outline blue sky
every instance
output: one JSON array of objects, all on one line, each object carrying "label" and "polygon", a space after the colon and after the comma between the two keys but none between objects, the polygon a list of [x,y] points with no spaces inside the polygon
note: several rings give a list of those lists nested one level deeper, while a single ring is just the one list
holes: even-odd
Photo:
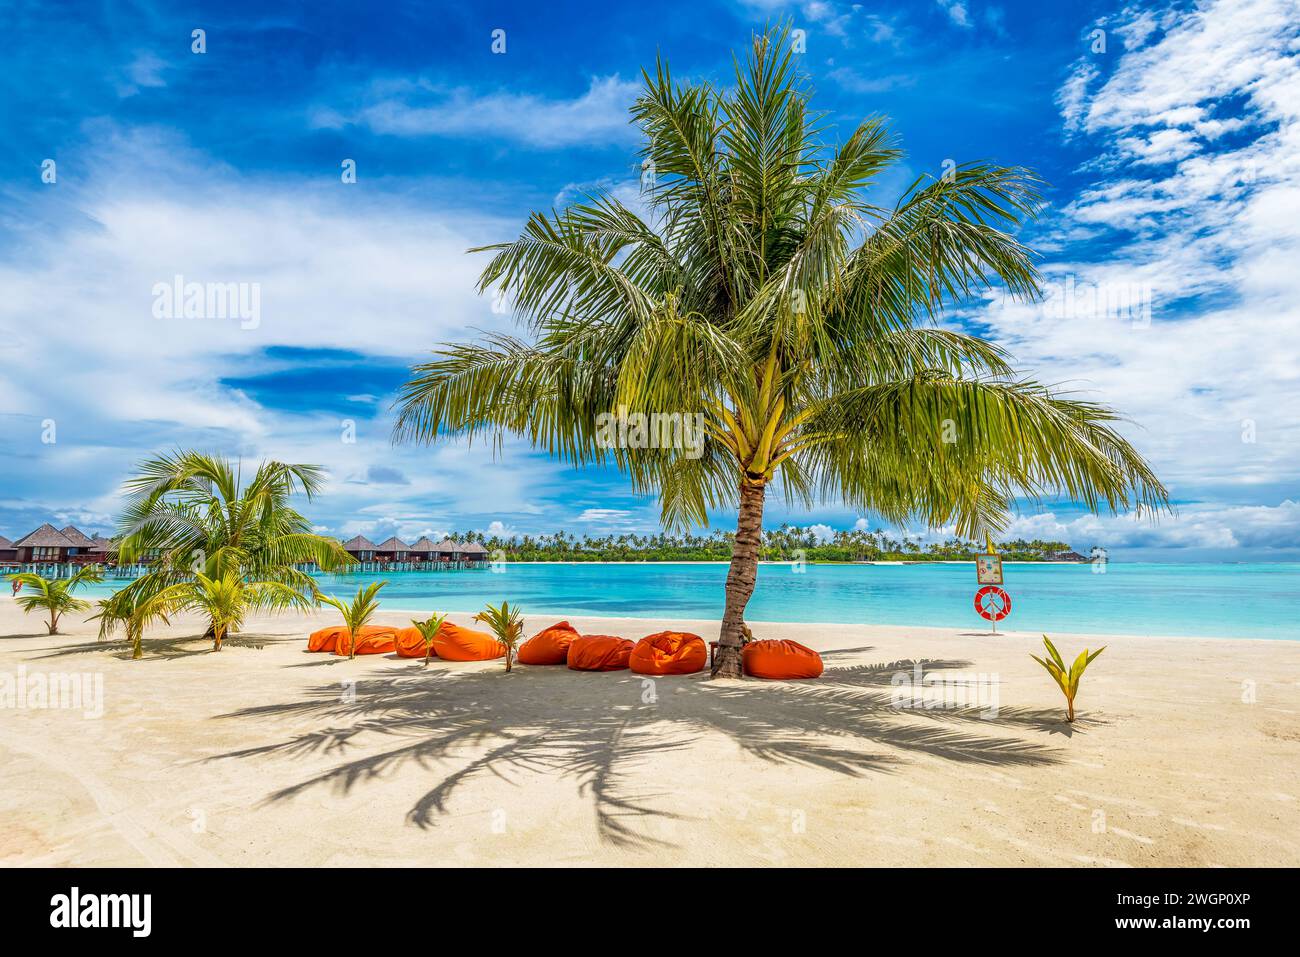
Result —
[{"label": "blue sky", "polygon": [[[731,53],[765,22],[785,17],[807,36],[800,62],[841,136],[867,114],[886,113],[908,156],[877,187],[887,202],[918,174],[940,175],[944,162],[983,159],[1032,167],[1049,183],[1047,211],[1025,237],[1042,254],[1049,299],[1036,307],[1007,303],[995,294],[951,307],[946,322],[978,329],[1008,346],[1028,372],[1115,405],[1134,421],[1126,429],[1174,491],[1179,515],[1156,524],[1088,516],[1066,501],[1025,507],[1012,532],[1099,545],[1127,558],[1261,560],[1300,558],[1300,363],[1300,158],[1300,8],[1294,0],[1130,5],[939,2],[839,4],[388,4],[382,11],[355,4],[8,4],[0,14],[6,67],[0,104],[0,344],[0,532],[15,537],[50,517],[108,531],[129,466],[153,450],[177,446],[322,463],[331,471],[328,492],[307,510],[323,530],[383,537],[460,530],[642,532],[656,529],[656,507],[606,471],[575,472],[515,444],[496,462],[480,447],[391,448],[389,404],[408,367],[437,343],[511,325],[472,290],[481,261],[467,247],[514,236],[524,216],[599,186],[635,198],[638,140],[625,118],[643,67],[662,51],[677,75],[728,83]],[[152,313],[154,285],[174,278],[259,285],[259,321],[160,319]],[[805,515],[773,507],[768,520],[841,529],[875,521],[831,503]],[[1116,315],[1091,294],[1126,297]],[[356,161],[357,182],[341,182],[343,160]],[[205,30],[206,53],[192,52],[192,30]],[[494,29],[505,30],[505,53],[491,52]]]}]

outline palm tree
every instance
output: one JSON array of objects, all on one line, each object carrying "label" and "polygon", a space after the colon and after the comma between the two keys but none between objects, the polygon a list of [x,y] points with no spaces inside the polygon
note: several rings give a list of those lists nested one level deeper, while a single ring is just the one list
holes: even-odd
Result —
[{"label": "palm tree", "polygon": [[[661,60],[633,108],[655,183],[648,191],[649,222],[608,193],[554,214],[533,213],[517,240],[483,248],[494,254],[479,279],[480,292],[500,288],[527,329],[526,338],[492,334],[484,342],[445,344],[432,360],[415,366],[399,397],[395,441],[432,442],[441,436],[518,435],[576,465],[613,462],[639,492],[659,494],[662,520],[668,527],[706,526],[710,508],[736,508],[738,516],[714,675],[739,676],[744,612],[755,585],[765,497],[773,484],[791,506],[831,500],[894,521],[918,520],[972,534],[1003,529],[1014,501],[1060,491],[1094,511],[1166,506],[1166,491],[1142,457],[1111,427],[1117,415],[1101,405],[1065,396],[1016,373],[1003,349],[983,339],[934,325],[946,304],[997,283],[1012,297],[1030,301],[1040,294],[1032,254],[1011,233],[1039,207],[1038,181],[1025,169],[965,163],[940,179],[918,178],[892,209],[870,204],[865,192],[901,155],[881,118],[866,119],[834,148],[822,143],[823,119],[812,113],[783,29],[756,36],[731,89],[675,81]],[[608,416],[614,413],[701,413],[705,435],[702,450],[621,448],[611,439]]]},{"label": "palm tree", "polygon": [[495,635],[507,648],[506,659],[506,673],[512,672],[512,662],[516,652],[516,647],[522,635],[523,623],[522,615],[517,606],[513,609],[504,600],[500,606],[487,605],[486,609],[474,616],[474,620],[487,625]]},{"label": "palm tree", "polygon": [[291,587],[303,595],[315,595],[314,580],[297,565],[314,565],[327,572],[354,561],[338,541],[312,532],[310,522],[291,505],[292,496],[301,492],[309,501],[319,490],[324,475],[318,466],[265,461],[244,482],[241,467],[223,458],[192,450],[161,454],[139,464],[139,473],[124,484],[128,503],[119,525],[120,539],[117,548],[120,561],[129,563],[153,556],[149,573],[127,587],[147,597],[182,582],[195,582],[199,573],[217,581],[238,570],[241,578],[263,583],[276,582]]},{"label": "palm tree", "polygon": [[314,606],[319,596],[316,592],[309,596],[303,595],[297,588],[279,581],[248,581],[238,570],[229,569],[217,577],[210,577],[201,572],[195,573],[193,579],[168,586],[157,593],[142,600],[144,609],[157,609],[165,614],[181,611],[199,614],[207,623],[207,635],[213,638],[213,652],[221,651],[224,638],[229,634],[240,630],[247,615],[259,611],[305,610]]},{"label": "palm tree", "polygon": [[156,596],[146,597],[141,591],[123,588],[116,591],[108,598],[97,602],[99,611],[88,620],[100,620],[98,637],[100,641],[106,641],[119,627],[124,630],[127,640],[131,643],[133,659],[141,659],[143,655],[142,639],[145,628],[155,620],[161,620],[165,624],[169,624],[165,608],[160,605]]},{"label": "palm tree", "polygon": [[351,603],[345,603],[341,600],[328,595],[318,595],[319,600],[336,608],[342,616],[349,635],[349,659],[355,659],[355,650],[363,628],[378,610],[380,604],[375,595],[388,583],[385,581],[371,583],[367,586],[360,586]]},{"label": "palm tree", "polygon": [[101,565],[92,565],[81,568],[69,578],[49,579],[35,573],[17,573],[7,576],[7,580],[34,589],[34,594],[17,594],[15,600],[26,614],[39,609],[48,613],[47,631],[49,635],[57,635],[60,616],[68,612],[85,610],[91,607],[90,603],[73,595],[74,590],[82,585],[99,582],[103,579]]}]

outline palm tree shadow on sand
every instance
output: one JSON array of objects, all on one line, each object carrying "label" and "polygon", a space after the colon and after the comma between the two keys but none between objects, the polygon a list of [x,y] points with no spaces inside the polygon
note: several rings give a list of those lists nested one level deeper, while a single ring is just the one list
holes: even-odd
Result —
[{"label": "palm tree shadow on sand", "polygon": [[976,709],[902,711],[891,706],[890,678],[897,671],[953,669],[967,661],[908,661],[829,669],[817,682],[704,682],[701,676],[656,679],[654,701],[642,701],[648,685],[631,673],[583,675],[580,696],[574,694],[573,673],[561,668],[523,668],[509,678],[496,671],[457,672],[446,667],[398,669],[390,677],[362,679],[346,697],[337,683],[311,688],[303,700],[258,706],[219,716],[223,719],[312,718],[322,727],[276,743],[215,755],[206,761],[338,755],[340,764],[266,796],[264,804],[281,803],[315,787],[332,787],[345,794],[413,762],[426,771],[451,766],[408,811],[407,821],[421,828],[431,827],[461,786],[484,774],[510,779],[534,772],[575,780],[578,793],[591,799],[601,840],[623,848],[672,847],[637,825],[684,817],[670,807],[672,792],[641,788],[637,771],[661,756],[690,747],[707,735],[722,735],[749,754],[776,765],[802,766],[848,776],[898,771],[907,753],[998,767],[1047,765],[1057,760],[1052,748],[991,732],[999,725],[1041,730],[1050,713],[1001,708],[993,721]]},{"label": "palm tree shadow on sand", "polygon": [[[190,633],[144,639],[142,646],[144,654],[142,661],[179,659],[214,653],[211,638],[200,633]],[[130,641],[118,639],[106,640],[76,641],[52,649],[40,656],[42,660],[80,655],[108,654],[121,660],[131,660],[132,652]],[[228,649],[262,650],[267,647],[289,641],[298,643],[299,638],[253,632],[230,633],[222,644]]]}]

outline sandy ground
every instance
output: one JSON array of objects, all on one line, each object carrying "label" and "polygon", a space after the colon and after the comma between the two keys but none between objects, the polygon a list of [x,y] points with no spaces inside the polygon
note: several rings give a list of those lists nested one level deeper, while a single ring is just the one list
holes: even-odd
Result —
[{"label": "sandy ground", "polygon": [[[255,620],[218,655],[184,622],[150,636],[145,660],[131,661],[122,645],[96,644],[92,627],[73,615],[54,638],[5,598],[0,601],[0,686],[43,673],[102,675],[103,716],[68,708],[5,707],[0,715],[0,862],[9,865],[1085,865],[1300,865],[1300,641],[1114,638],[1084,678],[1078,723],[1067,725],[1060,692],[1028,655],[1040,638],[927,628],[756,623],[757,637],[793,637],[825,653],[824,677],[808,682],[709,682],[698,676],[645,680],[628,672],[597,674],[521,666],[507,677],[502,662],[421,664],[386,656],[347,659],[305,653],[305,633],[332,616]],[[917,672],[957,680],[949,699],[966,695],[967,707],[903,708],[892,676]],[[641,637],[668,622],[574,618],[581,630]],[[1058,645],[1067,656],[1099,641],[1061,635]],[[716,623],[677,623],[712,639]],[[405,625],[411,614],[391,612],[378,620]],[[528,635],[551,622],[533,616]]]}]

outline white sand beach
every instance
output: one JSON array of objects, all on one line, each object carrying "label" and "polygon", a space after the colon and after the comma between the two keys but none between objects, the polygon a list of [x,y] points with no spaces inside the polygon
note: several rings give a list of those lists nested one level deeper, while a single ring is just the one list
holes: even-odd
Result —
[{"label": "white sand beach", "polygon": [[[1083,679],[1077,724],[1066,724],[1061,693],[1027,653],[1039,650],[1040,636],[904,627],[754,623],[756,637],[792,637],[824,653],[826,674],[807,682],[707,682],[703,675],[647,680],[628,672],[594,673],[521,666],[507,677],[502,662],[422,664],[389,656],[346,659],[304,652],[307,631],[336,620],[329,614],[256,620],[215,655],[192,621],[150,633],[144,660],[132,661],[123,645],[96,644],[93,625],[69,615],[58,637],[7,599],[0,601],[0,675],[102,674],[102,717],[81,710],[26,707],[0,709],[0,863],[7,865],[908,865],[1185,866],[1300,865],[1300,641],[1055,637],[1063,654],[1108,644]],[[996,681],[997,708],[894,708],[891,677],[920,664],[928,675]],[[671,625],[714,638],[716,623],[573,618],[580,630],[638,637]],[[412,614],[388,611],[377,621],[406,625]],[[530,615],[527,635],[554,620]]]}]

